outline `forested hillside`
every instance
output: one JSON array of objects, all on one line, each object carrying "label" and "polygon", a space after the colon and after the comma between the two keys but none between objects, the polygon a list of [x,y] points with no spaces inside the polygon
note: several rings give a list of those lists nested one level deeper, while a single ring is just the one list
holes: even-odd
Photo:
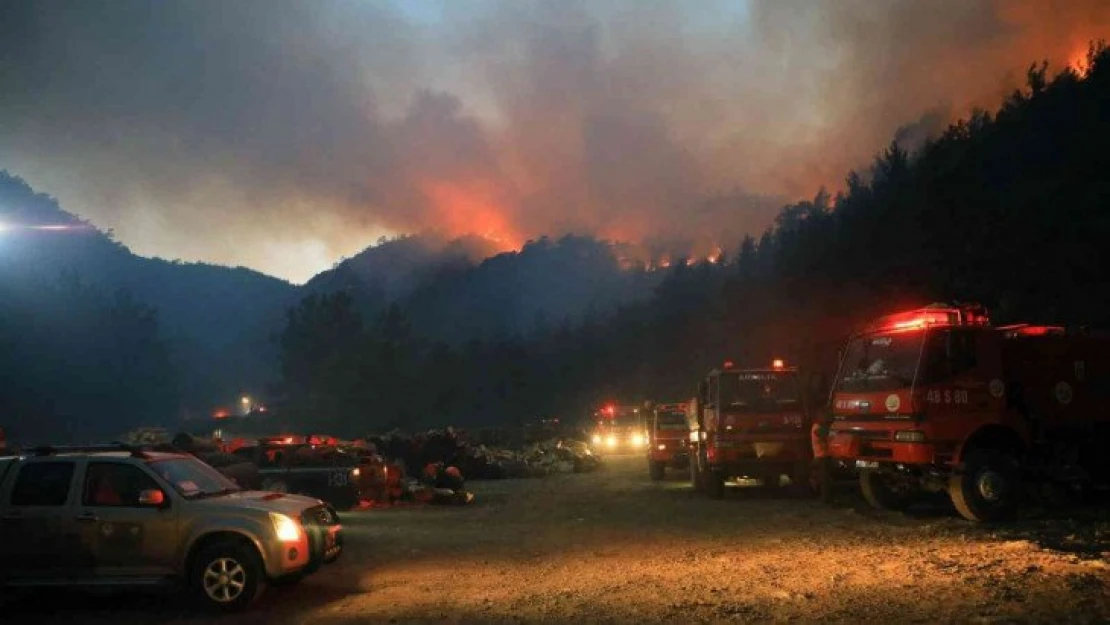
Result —
[{"label": "forested hillside", "polygon": [[363,319],[345,295],[312,298],[292,312],[282,340],[282,370],[292,412],[338,430],[357,431],[396,426],[511,423],[547,415],[577,416],[605,397],[629,400],[686,398],[703,372],[728,357],[739,363],[765,363],[776,355],[820,372],[834,369],[837,347],[851,327],[878,313],[938,301],[974,301],[987,305],[997,321],[1030,320],[1105,327],[1110,318],[1105,268],[1110,266],[1105,243],[1110,235],[1110,54],[1101,46],[1093,48],[1083,74],[1071,69],[1049,78],[1043,65],[1030,67],[1026,89],[1013,93],[996,112],[975,112],[911,154],[894,143],[865,171],[848,174],[844,191],[834,197],[822,190],[811,200],[784,207],[774,226],[757,239],[745,239],[734,257],[715,264],[675,264],[647,301],[621,306],[609,314],[587,316],[581,324],[537,325],[537,332],[470,341],[459,347],[414,335],[410,323],[425,312],[396,306],[380,317]]}]

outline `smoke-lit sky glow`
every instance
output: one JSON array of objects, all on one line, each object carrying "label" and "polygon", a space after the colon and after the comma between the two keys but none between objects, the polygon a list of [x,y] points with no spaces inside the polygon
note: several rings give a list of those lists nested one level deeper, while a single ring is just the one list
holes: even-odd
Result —
[{"label": "smoke-lit sky glow", "polygon": [[1061,64],[1081,58],[1089,40],[1107,36],[1110,4],[1096,0],[766,0],[581,0],[397,0],[234,0],[72,2],[0,0],[0,165],[60,200],[63,206],[108,229],[139,254],[248,266],[298,282],[387,235],[429,229],[486,235],[512,247],[531,237],[576,232],[623,239],[680,239],[732,246],[744,233],[762,231],[782,202],[812,196],[821,184],[837,189],[847,170],[862,166],[898,132],[910,142],[975,106],[992,107],[1020,82],[1029,63],[1042,58]]}]

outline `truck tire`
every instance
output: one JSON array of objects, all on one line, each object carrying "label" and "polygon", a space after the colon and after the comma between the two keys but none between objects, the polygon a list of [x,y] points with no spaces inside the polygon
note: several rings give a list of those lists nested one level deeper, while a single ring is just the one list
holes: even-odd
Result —
[{"label": "truck tire", "polygon": [[860,473],[860,485],[864,499],[875,509],[885,510],[904,511],[914,500],[913,493],[892,486],[888,477],[882,472],[875,469],[862,469]]},{"label": "truck tire", "polygon": [[1012,517],[1017,508],[1021,493],[1021,477],[1017,461],[1010,456],[996,451],[985,450],[970,452],[964,461],[964,471],[950,476],[948,487],[950,497],[959,514],[966,519],[975,522],[988,522],[1001,521]]},{"label": "truck tire", "polygon": [[690,469],[690,479],[692,488],[696,492],[700,492],[704,490],[705,482],[705,477],[704,472],[700,468],[700,464],[699,460],[696,456],[691,458],[689,465]]},{"label": "truck tire", "polygon": [[228,540],[215,543],[203,548],[194,559],[189,581],[190,587],[199,604],[210,610],[222,612],[237,612],[246,609],[261,595],[265,588],[261,559],[254,548],[242,542]]},{"label": "truck tire", "polygon": [[794,495],[801,498],[806,498],[813,497],[818,491],[819,486],[816,468],[814,461],[805,461],[797,463],[791,476],[791,489]]},{"label": "truck tire", "polygon": [[658,461],[649,461],[649,472],[650,478],[654,481],[659,481],[663,479],[665,474],[665,463]]},{"label": "truck tire", "polygon": [[725,490],[724,477],[719,471],[709,470],[704,473],[705,490],[708,496],[712,499],[723,499]]},{"label": "truck tire", "polygon": [[824,504],[831,505],[834,500],[834,483],[831,462],[826,458],[822,458],[818,463],[816,470],[817,491],[820,499]]}]

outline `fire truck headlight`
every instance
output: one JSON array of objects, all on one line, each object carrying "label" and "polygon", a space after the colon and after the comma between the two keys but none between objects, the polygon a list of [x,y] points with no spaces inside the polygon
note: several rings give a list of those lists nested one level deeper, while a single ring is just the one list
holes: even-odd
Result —
[{"label": "fire truck headlight", "polygon": [[906,431],[899,431],[895,433],[895,441],[902,442],[923,442],[925,439],[925,435],[923,431],[908,430]]},{"label": "fire truck headlight", "polygon": [[593,435],[591,441],[592,439],[593,444],[601,444],[602,442],[602,438],[600,435],[596,434],[594,435]]},{"label": "fire truck headlight", "polygon": [[630,440],[632,445],[637,447],[641,446],[644,442],[642,435],[638,434],[632,434]]},{"label": "fire truck headlight", "polygon": [[616,447],[617,443],[617,441],[616,437],[611,435],[607,438],[606,443],[608,447]]}]

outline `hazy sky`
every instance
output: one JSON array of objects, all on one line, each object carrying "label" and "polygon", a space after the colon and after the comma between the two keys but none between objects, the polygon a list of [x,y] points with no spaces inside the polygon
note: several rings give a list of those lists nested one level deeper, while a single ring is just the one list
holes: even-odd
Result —
[{"label": "hazy sky", "polygon": [[0,0],[0,165],[117,236],[139,254],[248,266],[299,282],[386,235],[428,229],[493,236],[510,247],[537,235],[581,231],[630,240],[676,236],[732,246],[744,232],[761,232],[783,201],[812,196],[821,184],[836,188],[850,168],[862,166],[900,130],[911,138],[975,106],[994,107],[1038,58],[1064,64],[1084,53],[1088,41],[1110,33],[1110,3],[1096,0],[504,0],[208,0],[168,1]]}]

